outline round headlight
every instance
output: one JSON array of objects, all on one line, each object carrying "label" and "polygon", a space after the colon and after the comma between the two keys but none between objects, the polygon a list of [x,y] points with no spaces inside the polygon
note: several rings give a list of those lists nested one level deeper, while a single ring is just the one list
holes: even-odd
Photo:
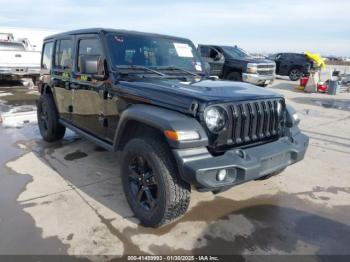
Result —
[{"label": "round headlight", "polygon": [[205,116],[204,116],[207,127],[211,132],[216,133],[220,132],[225,126],[227,121],[227,113],[223,108],[216,106],[212,107],[209,108],[209,109],[205,111]]}]

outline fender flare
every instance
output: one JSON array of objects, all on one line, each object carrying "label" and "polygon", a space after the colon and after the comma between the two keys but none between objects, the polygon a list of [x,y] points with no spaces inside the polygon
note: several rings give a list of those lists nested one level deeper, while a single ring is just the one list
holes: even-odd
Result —
[{"label": "fender flare", "polygon": [[199,140],[177,141],[167,139],[168,143],[171,148],[181,148],[202,147],[208,145],[208,138],[205,131],[198,121],[194,118],[186,115],[182,113],[150,105],[136,104],[138,105],[133,105],[123,111],[119,120],[115,134],[113,144],[114,151],[117,151],[120,147],[124,132],[127,132],[126,128],[128,121],[135,121],[159,130],[163,135],[165,130],[184,131],[197,131],[200,136]]},{"label": "fender flare", "polygon": [[48,89],[50,93],[53,93],[51,86],[45,83],[45,84],[40,85],[38,88],[40,93],[43,94],[47,93]]}]

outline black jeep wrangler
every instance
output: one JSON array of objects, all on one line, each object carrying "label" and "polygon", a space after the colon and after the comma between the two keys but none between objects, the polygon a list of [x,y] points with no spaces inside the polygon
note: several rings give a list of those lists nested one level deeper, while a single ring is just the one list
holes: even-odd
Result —
[{"label": "black jeep wrangler", "polygon": [[169,222],[184,214],[189,206],[191,186],[197,190],[217,193],[250,180],[265,178],[280,172],[286,167],[303,159],[309,139],[298,130],[298,117],[291,107],[286,106],[284,98],[278,94],[249,84],[212,80],[203,67],[203,63],[192,42],[183,38],[121,30],[99,29],[86,29],[49,36],[44,41],[41,64],[42,68],[39,87],[41,94],[37,107],[38,123],[44,141],[53,142],[63,138],[67,127],[109,151],[122,151],[122,156],[120,173],[126,197],[132,209],[143,225],[157,227]]}]

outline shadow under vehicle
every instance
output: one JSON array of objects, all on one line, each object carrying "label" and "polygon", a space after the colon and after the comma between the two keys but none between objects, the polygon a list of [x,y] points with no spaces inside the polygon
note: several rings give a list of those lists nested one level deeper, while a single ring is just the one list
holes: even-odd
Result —
[{"label": "shadow under vehicle", "polygon": [[66,127],[110,151],[121,151],[121,173],[124,192],[131,208],[144,226],[157,227],[172,221],[185,213],[189,205],[191,186],[200,191],[210,191],[217,193],[250,180],[266,178],[279,173],[288,166],[302,160],[308,145],[308,138],[300,132],[298,126],[299,120],[294,110],[286,104],[283,96],[250,84],[213,80],[202,66],[203,62],[192,42],[184,38],[130,31],[107,29],[86,29],[49,36],[44,40],[39,90],[41,94],[37,108],[39,129],[44,140],[51,142],[59,140],[64,136]]}]

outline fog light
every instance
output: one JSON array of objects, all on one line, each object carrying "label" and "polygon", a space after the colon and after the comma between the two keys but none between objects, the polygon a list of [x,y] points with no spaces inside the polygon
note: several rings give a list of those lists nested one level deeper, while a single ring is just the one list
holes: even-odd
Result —
[{"label": "fog light", "polygon": [[223,181],[225,180],[227,175],[227,171],[224,169],[220,170],[219,170],[217,174],[216,179],[219,181]]}]

